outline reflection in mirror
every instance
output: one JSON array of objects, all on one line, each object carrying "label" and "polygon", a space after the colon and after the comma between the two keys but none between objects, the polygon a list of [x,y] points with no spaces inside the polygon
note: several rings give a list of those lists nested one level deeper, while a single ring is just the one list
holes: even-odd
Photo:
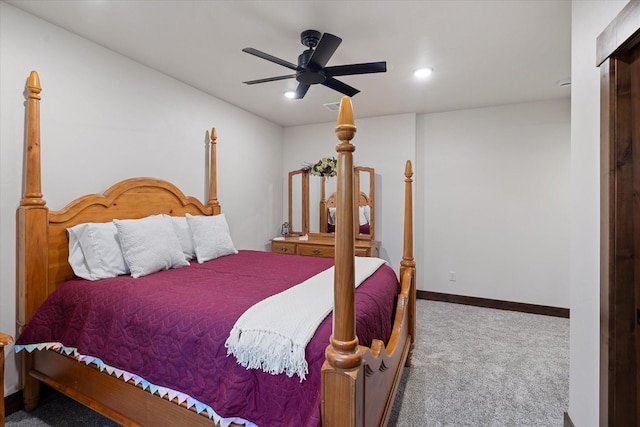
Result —
[{"label": "reflection in mirror", "polygon": [[308,223],[309,201],[309,177],[308,173],[302,170],[297,170],[289,172],[289,180],[288,184],[289,192],[289,210],[288,214],[290,230],[290,234],[297,235],[303,235],[308,233],[309,227]]},{"label": "reflection in mirror", "polygon": [[355,219],[354,229],[357,230],[356,239],[374,239],[375,229],[375,189],[374,185],[375,179],[375,173],[373,168],[359,166],[354,168],[354,185],[357,192],[359,189],[358,206],[358,212]]},{"label": "reflection in mirror", "polygon": [[310,208],[309,231],[313,233],[326,232],[326,230],[322,230],[321,224],[323,220],[322,215],[322,211],[319,207],[318,203],[321,203],[323,198],[322,193],[326,180],[335,187],[336,180],[332,178],[314,176],[310,175],[309,180],[309,197],[310,205],[314,208]]},{"label": "reflection in mirror", "polygon": [[[357,191],[358,196],[354,201],[356,204],[354,211],[354,228],[356,238],[365,240],[374,239],[374,234],[375,230],[374,223],[375,219],[374,208],[374,181],[375,177],[373,168],[363,167],[354,167],[354,186]],[[320,199],[318,212],[319,228],[321,233],[333,233],[335,229],[336,203],[335,182],[322,177],[321,186],[318,192],[320,196],[315,196],[316,193],[312,192],[311,200],[317,197]],[[313,187],[313,178],[310,186]],[[313,219],[311,224],[314,224]]]}]

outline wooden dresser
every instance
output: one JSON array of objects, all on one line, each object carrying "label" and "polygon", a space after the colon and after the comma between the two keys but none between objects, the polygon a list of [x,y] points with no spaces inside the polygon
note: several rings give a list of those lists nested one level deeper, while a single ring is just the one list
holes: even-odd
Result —
[{"label": "wooden dresser", "polygon": [[[316,236],[310,235],[307,240],[301,240],[297,237],[288,237],[284,239],[273,239],[271,242],[271,252],[297,255],[333,258],[335,251],[335,240],[333,236]],[[373,240],[356,240],[355,245],[355,255],[366,257],[379,257],[380,247],[380,242]]]}]

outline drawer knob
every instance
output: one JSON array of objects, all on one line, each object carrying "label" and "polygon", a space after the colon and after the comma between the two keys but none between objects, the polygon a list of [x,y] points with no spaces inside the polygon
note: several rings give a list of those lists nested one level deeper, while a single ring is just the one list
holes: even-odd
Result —
[{"label": "drawer knob", "polygon": [[284,247],[282,247],[281,250],[281,252],[287,252],[288,250],[288,248]]},{"label": "drawer knob", "polygon": [[320,250],[318,249],[314,249],[313,252],[313,254],[317,255],[320,254]]}]

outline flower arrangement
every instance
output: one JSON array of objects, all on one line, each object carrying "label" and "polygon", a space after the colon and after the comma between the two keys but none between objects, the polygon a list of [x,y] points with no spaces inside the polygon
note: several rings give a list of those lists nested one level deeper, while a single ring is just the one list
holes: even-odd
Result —
[{"label": "flower arrangement", "polygon": [[314,164],[308,164],[303,167],[302,170],[307,172],[311,175],[318,176],[334,177],[337,173],[337,159],[334,157],[330,158],[324,157],[321,160]]}]

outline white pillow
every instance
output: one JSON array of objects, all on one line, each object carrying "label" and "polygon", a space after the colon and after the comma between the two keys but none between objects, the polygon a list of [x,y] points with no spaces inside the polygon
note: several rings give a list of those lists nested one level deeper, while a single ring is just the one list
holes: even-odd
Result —
[{"label": "white pillow", "polygon": [[174,230],[180,242],[182,249],[184,255],[187,260],[191,260],[195,258],[195,250],[191,232],[188,225],[185,217],[179,217],[169,216],[173,224]]},{"label": "white pillow", "polygon": [[186,219],[190,229],[195,246],[195,251],[198,263],[202,263],[217,258],[228,255],[237,253],[231,238],[228,225],[224,214],[209,216],[193,216],[186,213]]},{"label": "white pillow", "polygon": [[137,278],[159,271],[186,266],[190,263],[185,259],[180,242],[174,231],[172,222],[168,216],[162,215],[154,215],[145,218],[133,220],[113,220],[117,230],[124,257],[130,269],[132,277]]},{"label": "white pillow", "polygon": [[69,262],[76,276],[91,280],[95,280],[114,277],[129,273],[129,269],[123,257],[115,225],[110,223],[83,223],[67,229],[69,240]]}]

